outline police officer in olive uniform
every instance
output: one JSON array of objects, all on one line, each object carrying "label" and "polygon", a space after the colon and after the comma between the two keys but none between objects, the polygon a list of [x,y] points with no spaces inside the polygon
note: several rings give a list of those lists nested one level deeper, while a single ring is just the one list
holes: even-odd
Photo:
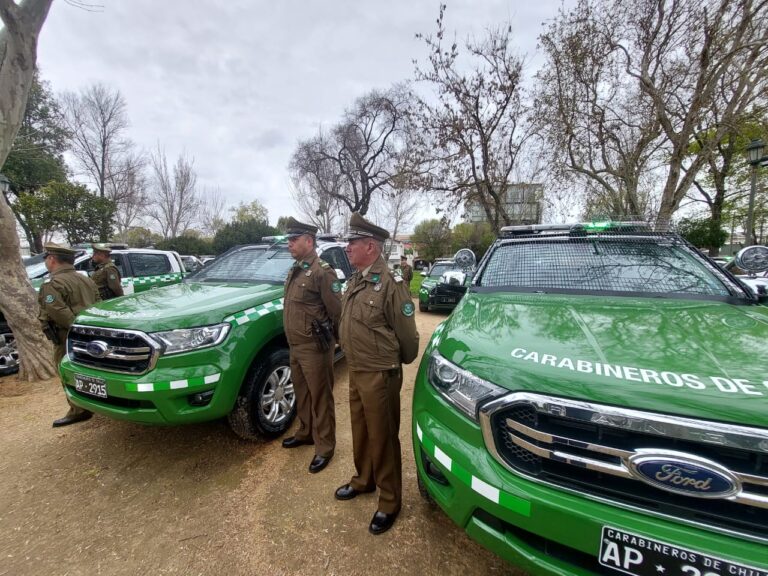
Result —
[{"label": "police officer in olive uniform", "polygon": [[107,244],[92,244],[93,251],[92,260],[94,264],[94,270],[90,277],[96,285],[98,289],[101,300],[105,300],[124,295],[121,279],[120,272],[111,259],[111,247]]},{"label": "police officer in olive uniform", "polygon": [[[45,264],[50,274],[40,287],[38,298],[39,306],[39,318],[44,332],[54,346],[54,362],[57,367],[66,352],[66,340],[68,331],[78,313],[99,300],[99,295],[96,286],[90,278],[77,272],[73,265],[76,252],[70,248],[52,243],[44,244],[45,256]],[[70,403],[69,411],[64,417],[53,421],[53,427],[64,426],[89,419],[93,414]]]},{"label": "police officer in olive uniform", "polygon": [[324,469],[332,458],[335,448],[335,413],[333,393],[334,376],[333,363],[341,304],[340,297],[341,285],[332,267],[318,257],[315,248],[317,227],[301,223],[290,217],[287,223],[288,248],[296,262],[289,272],[286,280],[284,302],[284,329],[290,348],[291,374],[296,396],[298,418],[301,425],[295,435],[284,440],[282,444],[283,448],[292,448],[307,444],[315,444],[315,454],[309,466],[309,473],[315,473]]},{"label": "police officer in olive uniform", "polygon": [[401,275],[403,279],[407,286],[410,286],[410,283],[413,277],[413,270],[411,266],[407,262],[407,258],[405,255],[401,255],[400,259],[401,263],[400,265]]},{"label": "police officer in olive uniform", "polygon": [[379,490],[378,508],[369,525],[369,532],[380,535],[392,526],[401,508],[402,490],[401,446],[399,441],[400,413],[400,394],[402,383],[402,363],[411,363],[418,356],[419,336],[415,326],[414,307],[408,287],[399,274],[391,272],[381,255],[384,241],[389,235],[387,231],[367,221],[355,212],[350,219],[347,252],[350,262],[357,270],[350,279],[342,297],[342,312],[340,326],[340,340],[349,366],[349,390],[354,461],[357,472],[350,482],[336,489],[335,498],[348,501],[361,493]]}]

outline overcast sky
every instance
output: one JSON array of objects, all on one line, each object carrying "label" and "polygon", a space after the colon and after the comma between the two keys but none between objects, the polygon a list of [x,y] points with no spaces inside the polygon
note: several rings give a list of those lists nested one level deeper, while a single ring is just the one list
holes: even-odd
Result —
[{"label": "overcast sky", "polygon": [[[413,59],[424,60],[424,43],[414,38],[417,32],[433,33],[439,5],[437,1],[402,0],[294,1],[230,0],[222,3],[211,0],[93,0],[104,7],[93,13],[55,0],[41,34],[38,61],[43,79],[50,82],[54,91],[78,90],[97,81],[119,90],[126,99],[131,125],[129,137],[141,148],[150,149],[161,143],[171,164],[182,150],[195,159],[199,188],[219,188],[230,205],[257,199],[267,207],[272,225],[280,215],[296,214],[290,195],[287,165],[298,141],[314,135],[320,125],[330,126],[357,97],[376,87],[384,88],[413,76]],[[487,27],[510,22],[521,54],[528,55],[530,73],[536,65],[536,41],[542,22],[555,16],[560,1],[517,2],[510,0],[447,0],[446,28],[462,40],[469,34],[482,35]]]}]

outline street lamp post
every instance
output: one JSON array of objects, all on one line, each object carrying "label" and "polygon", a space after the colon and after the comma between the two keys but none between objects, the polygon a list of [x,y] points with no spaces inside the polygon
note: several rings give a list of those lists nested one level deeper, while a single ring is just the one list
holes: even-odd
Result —
[{"label": "street lamp post", "polygon": [[748,158],[748,162],[751,166],[751,185],[749,197],[747,219],[745,235],[745,246],[752,245],[753,241],[754,215],[754,209],[757,181],[757,169],[760,164],[766,161],[767,158],[763,156],[765,145],[760,138],[752,140],[747,148]]}]

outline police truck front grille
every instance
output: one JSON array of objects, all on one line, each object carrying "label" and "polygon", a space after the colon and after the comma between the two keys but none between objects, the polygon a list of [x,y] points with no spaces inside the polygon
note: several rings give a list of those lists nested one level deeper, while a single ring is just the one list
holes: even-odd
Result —
[{"label": "police truck front grille", "polygon": [[74,325],[70,330],[67,342],[67,350],[71,361],[77,364],[107,371],[136,375],[145,373],[153,368],[157,358],[159,346],[142,332],[130,330],[121,330]]},{"label": "police truck front grille", "polygon": [[[768,542],[768,430],[750,428],[644,412],[526,393],[513,393],[481,409],[481,420],[486,444],[493,456],[508,469],[533,479],[591,498],[727,533],[737,533],[752,539]],[[721,498],[706,498],[667,491],[640,480],[628,462],[639,451],[684,454],[718,464],[728,470],[741,485],[735,494]]]}]

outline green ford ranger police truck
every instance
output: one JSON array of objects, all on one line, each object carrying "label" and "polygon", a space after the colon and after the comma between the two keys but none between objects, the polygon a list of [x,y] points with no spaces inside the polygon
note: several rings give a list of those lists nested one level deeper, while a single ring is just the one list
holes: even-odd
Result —
[{"label": "green ford ranger police truck", "polygon": [[[227,417],[233,430],[244,439],[279,436],[288,428],[295,414],[295,397],[290,377],[288,349],[283,329],[283,299],[285,278],[294,262],[284,242],[271,245],[250,245],[233,249],[178,284],[99,303],[79,314],[68,335],[67,354],[59,369],[70,402],[102,415],[147,424],[183,424]],[[341,243],[318,240],[317,254],[334,268],[341,279],[351,276],[352,271]]]},{"label": "green ford ranger police truck", "polygon": [[[414,390],[412,432],[420,492],[481,544],[532,574],[630,574],[640,576],[767,576],[768,572],[768,313],[767,300],[673,234],[652,233],[640,225],[602,223],[593,225],[508,227],[480,262],[470,288],[451,316],[438,326],[421,361]],[[752,246],[742,256],[742,268],[768,268],[768,248]]]},{"label": "green ford ranger police truck", "polygon": [[[177,252],[149,249],[114,249],[110,256],[121,274],[121,282],[125,295],[157,288],[180,282],[186,272]],[[0,313],[0,376],[17,372],[19,367],[19,356],[16,342],[10,327],[2,313]],[[26,266],[27,274],[34,289],[38,290],[48,275],[44,260],[36,260]],[[89,274],[94,270],[91,259],[92,249],[80,249],[75,257],[75,269],[84,274]]]}]

